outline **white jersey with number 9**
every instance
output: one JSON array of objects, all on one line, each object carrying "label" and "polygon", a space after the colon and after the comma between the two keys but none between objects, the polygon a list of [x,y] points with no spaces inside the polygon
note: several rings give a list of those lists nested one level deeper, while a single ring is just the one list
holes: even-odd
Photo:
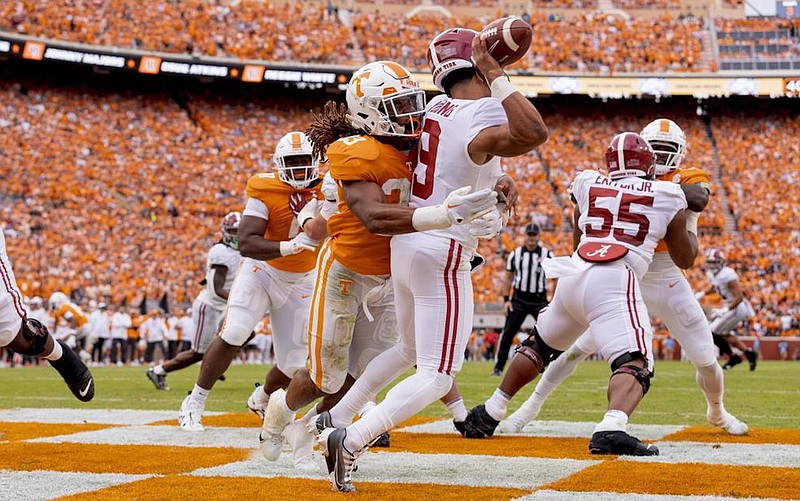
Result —
[{"label": "white jersey with number 9", "polygon": [[[430,101],[426,109],[422,135],[419,142],[417,160],[412,179],[411,195],[409,203],[410,207],[425,207],[443,203],[451,192],[464,186],[472,186],[474,191],[493,187],[502,173],[498,156],[479,166],[472,161],[468,152],[468,145],[483,129],[508,123],[506,113],[498,100],[490,97],[474,100],[453,99],[441,94]],[[443,230],[430,231],[425,233],[457,241],[473,252],[477,246],[477,240],[468,234],[468,225],[459,225]]]}]

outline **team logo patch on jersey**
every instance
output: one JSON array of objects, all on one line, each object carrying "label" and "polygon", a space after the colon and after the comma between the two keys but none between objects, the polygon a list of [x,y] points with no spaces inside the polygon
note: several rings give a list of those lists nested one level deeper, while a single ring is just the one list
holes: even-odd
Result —
[{"label": "team logo patch on jersey", "polygon": [[339,282],[340,291],[342,295],[348,295],[350,287],[353,283],[353,281],[352,280],[344,279],[340,279]]},{"label": "team logo patch on jersey", "polygon": [[615,261],[627,255],[628,249],[621,245],[613,243],[590,242],[582,245],[578,248],[578,255],[586,261],[597,263],[606,263]]}]

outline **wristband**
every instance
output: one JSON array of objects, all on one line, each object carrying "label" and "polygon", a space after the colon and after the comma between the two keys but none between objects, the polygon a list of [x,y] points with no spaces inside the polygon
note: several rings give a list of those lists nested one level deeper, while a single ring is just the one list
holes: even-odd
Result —
[{"label": "wristband", "polygon": [[449,228],[453,224],[448,209],[442,205],[435,206],[416,208],[412,214],[412,227],[417,231],[424,231]]},{"label": "wristband", "polygon": [[290,241],[282,241],[280,242],[279,243],[279,247],[281,256],[285,256],[294,254],[292,247],[292,242]]},{"label": "wristband", "polygon": [[685,210],[686,218],[686,228],[688,232],[695,234],[696,237],[698,232],[697,227],[700,213],[689,210]]},{"label": "wristband", "polygon": [[512,94],[518,91],[511,83],[507,76],[501,76],[492,81],[490,87],[492,96],[502,102],[504,100]]},{"label": "wristband", "polygon": [[510,300],[510,296],[506,295],[504,297],[503,295],[504,301],[505,302],[509,302]]}]

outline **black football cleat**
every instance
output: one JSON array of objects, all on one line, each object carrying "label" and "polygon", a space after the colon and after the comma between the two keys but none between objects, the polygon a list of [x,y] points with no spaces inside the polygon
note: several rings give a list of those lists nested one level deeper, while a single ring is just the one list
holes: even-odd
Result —
[{"label": "black football cleat", "polygon": [[155,373],[154,368],[150,367],[147,371],[146,374],[148,378],[154,385],[156,389],[161,390],[170,390],[166,383],[166,375],[160,375]]},{"label": "black football cleat", "polygon": [[453,424],[456,430],[460,433],[462,437],[466,437],[466,426],[465,421],[456,421],[454,418],[453,423]]},{"label": "black football cleat", "polygon": [[369,447],[382,448],[386,448],[390,447],[390,435],[388,432],[384,432],[372,441],[369,445]]},{"label": "black football cleat", "polygon": [[609,454],[639,456],[655,456],[659,454],[659,450],[655,445],[643,443],[639,439],[628,434],[622,431],[600,431],[593,434],[589,444],[589,449],[592,454]]},{"label": "black football cleat", "polygon": [[464,436],[467,438],[482,438],[491,437],[500,422],[491,417],[486,410],[484,403],[471,409],[464,423],[465,431]]},{"label": "black football cleat", "polygon": [[61,358],[50,363],[59,373],[75,397],[80,401],[87,402],[93,399],[95,391],[93,378],[89,370],[76,353],[62,341],[56,341],[62,346],[63,354]]},{"label": "black football cleat", "polygon": [[749,370],[753,372],[756,368],[758,355],[755,351],[751,350],[748,350],[744,352],[744,354],[747,359],[749,363]]},{"label": "black football cleat", "polygon": [[732,355],[727,362],[723,367],[724,370],[729,370],[733,368],[735,366],[742,363],[742,358],[738,355]]}]

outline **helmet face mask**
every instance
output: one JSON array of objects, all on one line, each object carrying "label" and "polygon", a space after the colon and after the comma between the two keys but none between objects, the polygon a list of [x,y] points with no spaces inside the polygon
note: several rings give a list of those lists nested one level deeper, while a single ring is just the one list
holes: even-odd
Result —
[{"label": "helmet face mask", "polygon": [[605,156],[608,177],[613,180],[629,177],[638,177],[648,179],[654,179],[654,154],[653,149],[647,141],[638,134],[630,132],[624,132],[614,137],[606,151]]},{"label": "helmet face mask", "polygon": [[238,250],[239,248],[238,231],[242,216],[240,212],[230,212],[223,218],[221,226],[223,235],[222,242],[232,248]]},{"label": "helmet face mask", "polygon": [[419,88],[419,84],[407,70],[399,64],[389,61],[379,61],[364,66],[355,72],[348,86],[346,95],[350,121],[353,127],[371,135],[407,138],[418,138],[421,134],[421,120],[425,110],[426,99],[424,91]]},{"label": "helmet face mask", "polygon": [[283,182],[297,189],[307,188],[318,176],[318,159],[314,158],[312,145],[309,139],[303,132],[295,131],[287,134],[279,140],[273,158],[279,179]]},{"label": "helmet face mask", "polygon": [[669,173],[678,168],[685,157],[687,144],[684,132],[676,123],[668,119],[660,118],[647,125],[642,131],[640,135],[651,144],[656,157],[655,164],[655,175],[660,176]]}]

